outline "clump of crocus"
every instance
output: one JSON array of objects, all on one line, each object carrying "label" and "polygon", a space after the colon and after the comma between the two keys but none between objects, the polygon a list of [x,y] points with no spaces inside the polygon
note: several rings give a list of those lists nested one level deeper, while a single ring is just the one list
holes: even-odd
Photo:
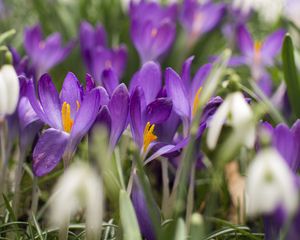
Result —
[{"label": "clump of crocus", "polygon": [[41,77],[38,83],[38,90],[39,100],[36,96],[33,81],[30,81],[27,87],[27,94],[33,109],[41,120],[50,127],[41,135],[33,151],[33,168],[35,175],[40,176],[47,174],[54,169],[64,155],[65,165],[69,164],[70,159],[82,137],[86,134],[94,122],[100,107],[100,90],[97,88],[84,92],[76,76],[72,73],[68,73],[64,81],[60,94],[59,95],[49,75],[45,74]]},{"label": "clump of crocus", "polygon": [[51,68],[64,60],[68,56],[71,51],[73,47],[74,43],[72,42],[68,44],[63,48],[62,43],[61,35],[58,33],[54,33],[45,39],[43,39],[42,30],[39,24],[35,26],[26,28],[24,32],[24,47],[26,52],[30,59],[34,69],[36,72],[36,78],[40,77],[44,73],[48,72]]},{"label": "clump of crocus", "polygon": [[106,85],[111,83],[106,80],[112,81],[118,85],[120,78],[125,70],[127,59],[127,50],[126,46],[122,44],[118,47],[110,49],[107,44],[106,31],[102,25],[97,25],[95,28],[87,22],[82,22],[80,26],[80,31],[79,35],[81,51],[82,56],[85,64],[88,71],[94,78],[97,84]]},{"label": "clump of crocus", "polygon": [[142,2],[136,3],[131,2],[130,9],[130,14],[131,24],[130,31],[132,40],[140,56],[141,62],[144,63],[151,60],[158,60],[162,55],[166,53],[171,46],[174,40],[176,31],[176,18],[177,6],[173,4],[169,6],[164,7],[155,2],[140,1]]}]

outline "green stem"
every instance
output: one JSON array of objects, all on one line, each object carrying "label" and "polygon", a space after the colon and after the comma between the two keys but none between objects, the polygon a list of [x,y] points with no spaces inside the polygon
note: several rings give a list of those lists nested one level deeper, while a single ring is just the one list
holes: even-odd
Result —
[{"label": "green stem", "polygon": [[163,158],[161,160],[162,173],[163,189],[162,206],[162,211],[164,214],[165,216],[165,213],[169,203],[168,204],[169,194],[170,196],[169,185],[168,168],[168,164],[167,159]]},{"label": "green stem", "polygon": [[193,211],[194,205],[194,196],[195,180],[196,162],[194,162],[192,167],[191,169],[191,173],[189,187],[187,199],[186,216],[186,223],[187,229],[189,229],[191,217]]},{"label": "green stem", "polygon": [[34,176],[32,190],[32,197],[31,210],[31,214],[33,214],[30,216],[32,220],[32,215],[33,215],[34,216],[36,214],[38,206],[39,195],[38,188],[38,181],[37,177]]},{"label": "green stem", "polygon": [[[0,133],[1,151],[1,162],[0,179],[0,195],[3,196],[1,195],[5,193],[6,169],[7,171],[8,162],[6,145],[5,128],[5,120],[2,119],[0,125]],[[0,197],[0,206],[2,206],[2,197]],[[1,209],[0,209],[1,211],[3,210]]]}]

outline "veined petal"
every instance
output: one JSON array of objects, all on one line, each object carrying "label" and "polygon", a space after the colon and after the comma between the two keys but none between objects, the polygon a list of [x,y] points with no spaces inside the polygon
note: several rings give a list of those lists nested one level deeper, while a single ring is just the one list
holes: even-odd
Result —
[{"label": "veined petal", "polygon": [[69,72],[65,78],[60,94],[60,102],[61,106],[64,102],[70,104],[72,117],[73,119],[75,115],[78,110],[78,104],[80,105],[82,100],[83,90],[78,79],[77,78],[72,72]]},{"label": "veined petal", "polygon": [[172,69],[167,67],[166,72],[166,88],[168,96],[172,99],[174,111],[180,116],[185,119],[190,119],[191,113],[191,108],[188,100],[188,96],[186,92],[183,84],[181,79],[177,73]]},{"label": "veined petal", "polygon": [[191,100],[190,98],[191,103],[192,103],[197,92],[201,86],[203,86],[204,83],[210,72],[212,68],[212,65],[210,64],[206,64],[199,68],[194,77],[192,83],[191,87],[191,91],[190,96],[191,94]]},{"label": "veined petal", "polygon": [[191,72],[191,65],[194,58],[194,56],[192,56],[185,60],[185,62],[183,64],[182,68],[181,77],[183,81],[183,83],[185,87],[185,88],[187,92],[189,88],[191,83],[191,76],[190,78]]},{"label": "veined petal", "polygon": [[119,138],[126,127],[127,123],[129,108],[129,94],[127,88],[124,84],[120,84],[113,93],[112,97],[108,105],[108,107],[110,111],[112,123],[111,130],[110,141],[110,145],[113,149],[116,144]]},{"label": "veined petal", "polygon": [[33,152],[33,171],[36,176],[42,176],[48,173],[54,169],[60,161],[65,150],[69,139],[69,134],[62,131],[51,128],[45,131],[41,136]]},{"label": "veined petal", "polygon": [[161,88],[162,82],[161,70],[159,65],[151,61],[144,64],[139,72],[139,84],[142,88],[144,92],[146,103],[147,104],[148,104],[154,100],[157,96]]},{"label": "veined petal", "polygon": [[155,100],[146,107],[146,118],[148,123],[148,121],[152,124],[159,124],[166,121],[170,115],[172,108],[172,102],[170,99],[166,98],[159,98]]},{"label": "veined petal", "polygon": [[76,147],[76,146],[81,139],[88,131],[94,122],[96,118],[100,108],[100,93],[99,89],[95,88],[91,92],[84,96],[82,103],[76,115],[74,120],[74,124],[71,131],[71,136],[70,137],[72,142],[71,147],[71,149]]},{"label": "veined petal", "polygon": [[59,96],[57,91],[52,81],[50,76],[48,74],[44,74],[40,79],[38,83],[38,90],[41,104],[45,114],[51,127],[58,129],[62,129],[61,112]]}]

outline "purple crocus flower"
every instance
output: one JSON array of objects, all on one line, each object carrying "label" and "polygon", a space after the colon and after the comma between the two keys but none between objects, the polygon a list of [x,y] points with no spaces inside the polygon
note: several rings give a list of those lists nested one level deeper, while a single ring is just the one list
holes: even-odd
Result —
[{"label": "purple crocus flower", "polygon": [[96,81],[98,85],[106,84],[110,84],[110,81],[112,81],[118,85],[120,78],[124,72],[127,60],[127,49],[125,45],[121,45],[117,48],[109,49],[107,46],[106,31],[102,25],[97,25],[95,28],[87,22],[82,22],[80,26],[80,32],[79,36],[80,40],[81,53],[85,64],[89,73],[93,76]]},{"label": "purple crocus flower", "polygon": [[259,80],[263,76],[265,72],[265,67],[273,66],[275,57],[277,56],[280,51],[282,43],[283,43],[283,39],[285,32],[283,29],[278,30],[270,35],[263,41],[254,41],[252,37],[244,24],[237,27],[237,43],[241,52],[242,56],[233,58],[231,61],[232,65],[237,65],[246,64],[251,68],[252,74],[255,80]]},{"label": "purple crocus flower", "polygon": [[40,119],[51,128],[44,131],[37,143],[33,152],[33,170],[36,176],[42,176],[48,173],[54,169],[64,155],[66,160],[65,164],[69,165],[69,161],[78,144],[82,138],[88,131],[92,125],[98,113],[100,106],[100,91],[97,87],[86,93],[84,93],[78,80],[73,73],[68,73],[64,81],[60,94],[59,95],[49,75],[43,74],[38,83],[38,91],[39,99],[36,98],[33,80],[27,86],[27,95],[32,107]]},{"label": "purple crocus flower", "polygon": [[220,21],[224,14],[225,10],[225,5],[219,3],[217,4],[210,1],[206,1],[205,3],[200,3],[196,0],[184,0],[182,10],[180,17],[180,21],[187,33],[188,38],[191,45],[204,34],[212,30]]},{"label": "purple crocus flower", "polygon": [[190,74],[190,70],[193,58],[194,57],[190,57],[184,62],[182,70],[182,74],[181,78],[172,68],[167,68],[166,73],[166,87],[167,95],[172,99],[174,111],[179,115],[183,123],[184,131],[184,135],[188,136],[190,126],[193,117],[197,110],[199,103],[199,98],[202,88],[204,82],[210,72],[211,68],[211,64],[207,64],[201,67],[197,72],[191,82]]},{"label": "purple crocus flower", "polygon": [[176,17],[177,7],[175,4],[165,7],[160,6],[157,2],[148,2],[144,0],[142,2],[136,3],[131,2],[130,8],[131,28],[130,26],[131,37],[135,47],[140,55],[141,62],[144,63],[151,60],[156,60],[164,54],[171,46],[175,38],[176,28]]},{"label": "purple crocus flower", "polygon": [[62,46],[61,34],[57,33],[50,35],[47,39],[43,39],[42,30],[39,24],[35,26],[26,28],[25,27],[24,36],[24,47],[26,52],[29,57],[38,77],[42,75],[42,74],[46,72],[54,66],[62,61],[68,56],[72,49],[74,44],[73,42],[70,43],[65,47]]}]

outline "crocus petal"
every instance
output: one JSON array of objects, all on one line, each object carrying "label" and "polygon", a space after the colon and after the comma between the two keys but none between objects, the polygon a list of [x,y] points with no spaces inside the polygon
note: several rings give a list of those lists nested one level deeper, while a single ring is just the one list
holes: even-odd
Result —
[{"label": "crocus petal", "polygon": [[175,145],[166,145],[160,148],[150,156],[146,159],[144,164],[146,165],[147,164],[153,160],[163,155],[168,153],[172,150],[174,149]]},{"label": "crocus petal", "polygon": [[27,97],[22,97],[19,102],[18,109],[18,115],[20,127],[22,129],[26,128],[28,125],[35,121],[39,120],[39,118],[35,111],[33,109]]},{"label": "crocus petal", "polygon": [[191,73],[191,65],[194,58],[194,56],[189,57],[186,61],[185,59],[185,62],[183,64],[182,68],[181,77],[185,86],[186,91],[188,91],[190,85],[191,79],[190,77]]},{"label": "crocus petal", "polygon": [[148,62],[143,65],[143,66],[139,72],[139,84],[142,88],[144,92],[146,103],[148,104],[154,100],[158,94],[161,88],[162,81],[161,70],[159,65],[153,62]]},{"label": "crocus petal", "polygon": [[262,53],[262,56],[266,64],[270,64],[272,63],[275,56],[280,52],[283,41],[284,35],[285,35],[285,31],[281,29],[275,32],[269,36],[267,38],[264,42],[261,49]]},{"label": "crocus petal", "polygon": [[59,96],[57,91],[52,81],[50,76],[48,74],[44,74],[40,79],[38,83],[38,90],[41,104],[45,114],[51,127],[58,129],[62,129],[61,118],[61,113]]},{"label": "crocus petal", "polygon": [[110,96],[112,95],[115,89],[118,85],[119,81],[118,78],[113,69],[107,69],[103,71],[102,76],[102,81],[103,85],[107,91]]},{"label": "crocus petal", "polygon": [[110,135],[111,133],[111,129],[112,121],[110,112],[107,106],[105,105],[106,106],[102,106],[95,120],[95,122],[94,126],[104,126],[107,130],[107,134]]},{"label": "crocus petal", "polygon": [[110,145],[113,149],[116,144],[119,138],[126,127],[127,123],[128,114],[129,108],[129,94],[127,88],[124,84],[120,84],[113,93],[112,97],[108,105],[109,110],[111,115],[112,122],[110,140]]},{"label": "crocus petal", "polygon": [[165,76],[166,82],[166,88],[168,96],[171,97],[173,104],[173,108],[176,113],[180,116],[185,119],[189,119],[191,114],[191,111],[186,91],[182,82],[182,80],[179,76],[173,69],[167,67],[166,72],[166,78]]},{"label": "crocus petal", "polygon": [[78,79],[77,78],[72,72],[69,72],[66,77],[63,84],[60,94],[60,102],[61,106],[66,101],[69,105],[70,103],[71,111],[71,115],[73,119],[75,115],[75,114],[78,110],[78,104],[81,104],[83,90]]},{"label": "crocus petal", "polygon": [[129,108],[130,116],[130,125],[133,138],[136,143],[141,147],[142,147],[143,143],[143,132],[145,125],[145,120],[144,120],[142,115],[143,107],[143,99],[144,97],[142,89],[138,86],[133,93],[130,99],[130,104]]},{"label": "crocus petal", "polygon": [[25,28],[24,35],[24,47],[27,53],[30,53],[35,54],[37,47],[42,39],[42,33],[40,25],[37,25],[29,28]]},{"label": "crocus petal", "polygon": [[34,149],[33,154],[33,171],[36,176],[42,176],[48,173],[54,169],[57,165],[61,159],[67,145],[69,137],[69,134],[65,133],[65,132],[50,128],[43,133]]},{"label": "crocus petal", "polygon": [[253,54],[254,47],[254,43],[250,34],[247,29],[244,25],[240,25],[237,29],[237,41],[240,49],[243,54],[249,57],[251,57]]},{"label": "crocus petal", "polygon": [[106,105],[108,104],[109,100],[109,96],[105,88],[101,87],[97,87],[96,90],[97,88],[100,93],[100,104],[101,106]]},{"label": "crocus petal", "polygon": [[166,98],[159,98],[155,100],[146,107],[146,118],[148,123],[148,121],[152,124],[159,124],[166,121],[170,115],[172,108],[172,102],[170,99]]},{"label": "crocus petal", "polygon": [[95,82],[93,78],[90,74],[86,74],[85,81],[86,79],[86,92],[90,92],[91,90],[95,88]]},{"label": "crocus petal", "polygon": [[71,131],[71,135],[70,138],[72,142],[71,147],[71,149],[75,147],[81,139],[88,131],[94,122],[99,111],[100,107],[100,93],[99,89],[96,88],[86,95],[84,97],[81,105],[76,115],[74,120],[74,124]]}]

